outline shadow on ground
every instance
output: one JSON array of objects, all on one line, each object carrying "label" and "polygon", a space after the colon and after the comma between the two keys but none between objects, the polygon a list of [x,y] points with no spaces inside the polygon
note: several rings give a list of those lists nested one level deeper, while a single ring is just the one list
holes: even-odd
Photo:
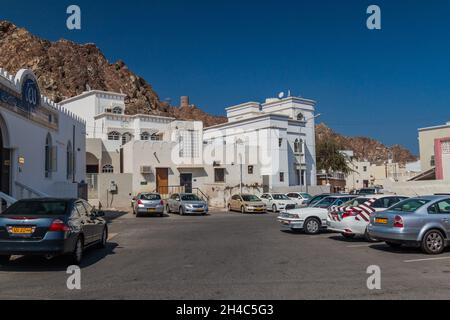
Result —
[{"label": "shadow on ground", "polygon": [[[60,256],[49,259],[39,256],[21,256],[11,261],[10,261],[8,265],[0,267],[0,271],[21,272],[37,272],[60,271],[66,271],[68,266],[66,257]],[[80,268],[85,268],[93,265],[110,255],[115,254],[114,250],[118,247],[118,244],[113,242],[109,242],[106,247],[102,249],[90,248],[86,249]]]}]

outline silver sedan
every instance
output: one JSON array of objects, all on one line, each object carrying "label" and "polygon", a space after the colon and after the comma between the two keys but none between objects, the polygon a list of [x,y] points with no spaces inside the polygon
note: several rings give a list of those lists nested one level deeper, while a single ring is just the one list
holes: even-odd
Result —
[{"label": "silver sedan", "polygon": [[159,215],[161,218],[164,214],[164,202],[159,194],[155,193],[139,193],[133,200],[133,213],[138,217],[142,215],[146,215],[153,214]]},{"label": "silver sedan", "polygon": [[390,208],[386,211],[372,214],[368,230],[369,235],[376,239],[384,241],[391,247],[399,247],[403,245],[407,245],[420,246],[423,251],[428,254],[438,254],[442,253],[447,245],[450,245],[450,194],[448,195],[438,195],[417,197],[402,201]]},{"label": "silver sedan", "polygon": [[178,194],[174,194],[168,199],[166,207],[168,213],[176,212],[180,214],[180,215],[189,214],[195,213],[205,215],[208,213],[208,204],[203,200],[194,194],[186,193],[182,193]]}]

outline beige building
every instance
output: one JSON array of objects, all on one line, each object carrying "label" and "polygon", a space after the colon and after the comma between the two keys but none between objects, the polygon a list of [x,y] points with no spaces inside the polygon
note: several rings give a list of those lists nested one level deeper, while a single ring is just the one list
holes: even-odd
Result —
[{"label": "beige building", "polygon": [[450,137],[450,122],[448,122],[444,125],[436,126],[424,128],[419,128],[419,143],[420,151],[421,167],[424,172],[436,167],[435,142],[438,138],[439,139]]}]

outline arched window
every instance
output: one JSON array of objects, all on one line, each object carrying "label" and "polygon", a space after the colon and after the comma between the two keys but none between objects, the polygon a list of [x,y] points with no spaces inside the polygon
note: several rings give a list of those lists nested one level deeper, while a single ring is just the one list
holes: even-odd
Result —
[{"label": "arched window", "polygon": [[68,180],[72,180],[73,179],[74,171],[74,155],[73,150],[72,143],[69,141],[67,145],[66,154],[66,175]]},{"label": "arched window", "polygon": [[294,152],[297,153],[303,153],[303,140],[301,139],[296,139],[294,143]]},{"label": "arched window", "polygon": [[301,113],[300,112],[297,116],[297,120],[300,121],[304,121],[305,119],[304,115]]},{"label": "arched window", "polygon": [[145,140],[145,141],[150,139],[150,134],[148,132],[145,132],[141,133],[141,140]]},{"label": "arched window", "polygon": [[112,109],[112,113],[115,114],[122,114],[123,112],[121,107],[115,107]]},{"label": "arched window", "polygon": [[51,135],[48,133],[46,138],[45,147],[45,175],[46,179],[51,177],[51,172],[52,172],[54,168],[54,163],[53,165],[54,158],[53,154],[54,152]]},{"label": "arched window", "polygon": [[102,168],[102,173],[114,173],[114,167],[112,165],[108,164],[106,166],[105,164]]},{"label": "arched window", "polygon": [[131,134],[127,132],[128,133],[124,133],[122,136],[122,144],[124,145],[130,141],[131,141],[132,137],[132,135]]},{"label": "arched window", "polygon": [[120,134],[118,132],[114,131],[112,133],[111,131],[108,135],[108,140],[112,140],[117,141],[120,139]]}]

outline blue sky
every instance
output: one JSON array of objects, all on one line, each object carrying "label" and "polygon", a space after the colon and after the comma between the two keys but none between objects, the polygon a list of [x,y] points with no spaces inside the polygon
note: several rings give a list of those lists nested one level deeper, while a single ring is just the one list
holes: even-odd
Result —
[{"label": "blue sky", "polygon": [[[190,95],[192,103],[213,114],[224,114],[224,107],[252,100],[261,101],[282,91],[290,90],[293,94],[316,100],[318,112],[323,113],[321,120],[341,134],[356,136],[370,136],[390,145],[400,143],[417,153],[417,128],[450,122],[450,1],[438,0],[431,1],[401,0],[377,1],[324,1],[212,0],[110,1],[59,0],[21,1],[0,0],[0,19],[7,19],[50,41],[65,38],[81,43],[96,43],[112,63],[121,58],[136,73],[142,76],[152,85],[163,100],[170,97],[177,104],[180,95]],[[69,4],[78,4],[82,11],[82,31],[70,31],[65,28],[66,9]],[[382,12],[382,31],[371,31],[366,28],[366,8],[372,4],[380,5]]]}]

